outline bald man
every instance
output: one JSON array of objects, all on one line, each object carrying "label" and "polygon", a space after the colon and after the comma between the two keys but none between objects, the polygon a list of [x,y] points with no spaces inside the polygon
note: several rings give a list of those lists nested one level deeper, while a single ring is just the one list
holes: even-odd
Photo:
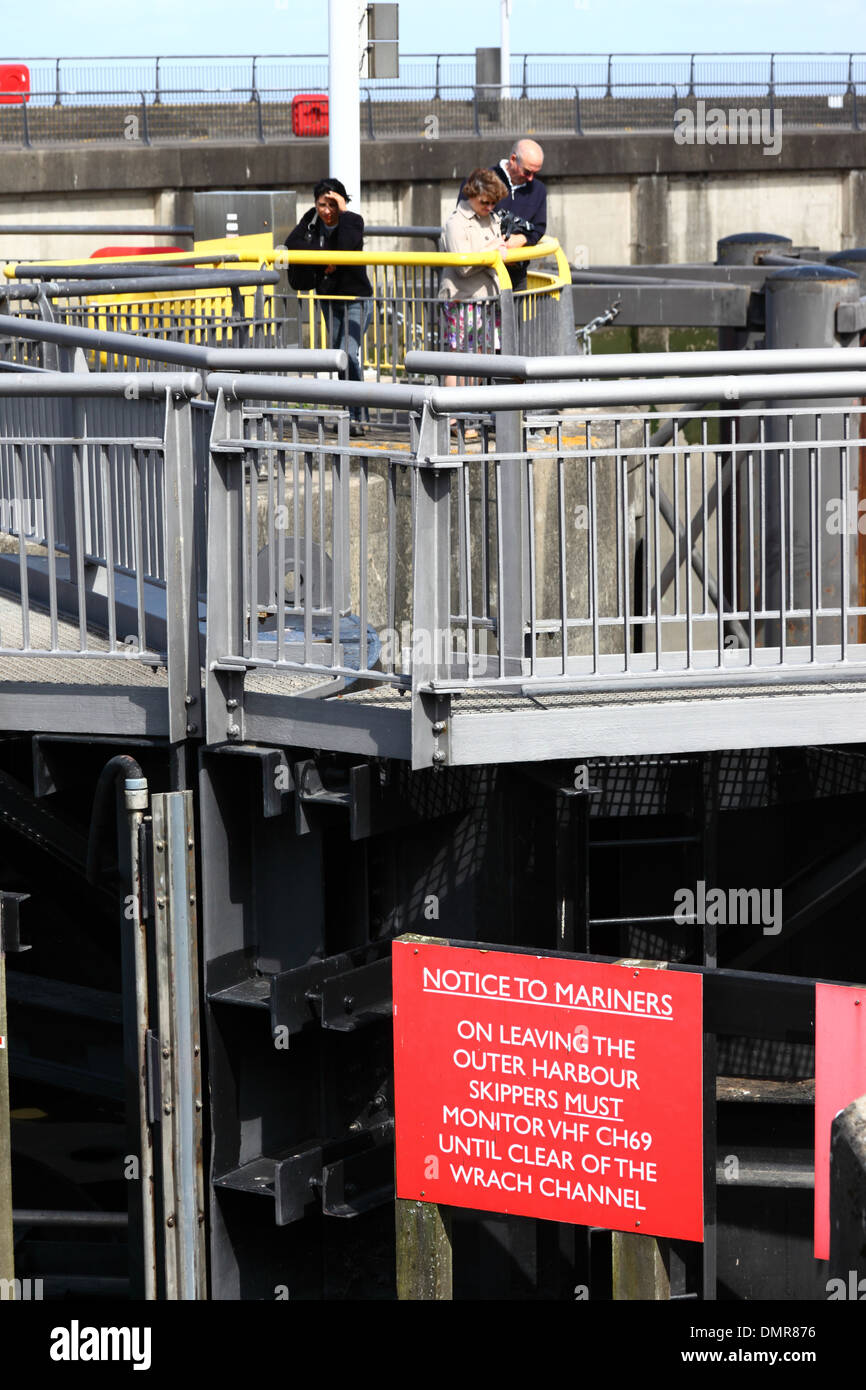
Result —
[{"label": "bald man", "polygon": [[[502,160],[494,169],[509,189],[508,196],[497,204],[496,211],[500,213],[507,211],[524,220],[531,227],[528,232],[515,232],[508,237],[508,246],[535,245],[546,234],[547,216],[547,189],[537,176],[542,169],[544,156],[541,146],[533,140],[524,138],[515,143],[508,158]],[[513,262],[509,269],[515,289],[522,289],[525,284],[528,262]]]},{"label": "bald man", "polygon": [[[508,212],[529,224],[529,231],[509,234],[507,245],[513,247],[536,244],[546,234],[547,216],[547,189],[537,176],[543,165],[543,150],[537,142],[524,137],[515,143],[509,156],[492,168],[509,190],[506,197],[495,206],[498,213]],[[514,290],[525,289],[528,262],[511,262],[509,269]],[[464,197],[462,185],[457,199]]]}]

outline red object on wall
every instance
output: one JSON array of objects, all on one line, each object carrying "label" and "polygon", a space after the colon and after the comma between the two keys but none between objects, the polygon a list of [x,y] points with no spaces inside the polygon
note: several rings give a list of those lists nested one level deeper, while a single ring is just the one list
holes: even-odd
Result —
[{"label": "red object on wall", "polygon": [[292,131],[295,136],[308,137],[327,136],[329,132],[329,99],[327,94],[304,94],[294,96],[292,100]]},{"label": "red object on wall", "polygon": [[397,1197],[679,1239],[703,1241],[703,1100],[702,977],[698,974],[408,940],[392,944]]},{"label": "red object on wall", "polygon": [[109,246],[96,249],[91,253],[90,258],[118,258],[126,256],[152,256],[172,252],[182,252],[186,249],[178,246],[141,247],[137,246]]},{"label": "red object on wall", "polygon": [[20,104],[22,100],[28,103],[30,95],[30,77],[29,68],[22,64],[0,64],[0,104]]},{"label": "red object on wall", "polygon": [[835,1116],[866,1091],[866,990],[852,986],[820,983],[816,984],[815,1047],[815,1136],[814,1255],[816,1259],[828,1259],[830,1254],[830,1228],[829,1195],[831,1127]]}]

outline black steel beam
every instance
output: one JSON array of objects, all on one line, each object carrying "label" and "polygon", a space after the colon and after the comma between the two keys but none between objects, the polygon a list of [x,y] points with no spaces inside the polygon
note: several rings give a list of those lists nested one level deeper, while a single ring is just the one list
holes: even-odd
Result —
[{"label": "black steel beam", "polygon": [[608,308],[614,295],[622,301],[616,322],[617,326],[694,327],[730,327],[745,328],[749,322],[750,287],[741,285],[691,285],[683,283],[674,285],[611,284],[598,286],[574,284],[572,290],[576,324],[583,325]]}]

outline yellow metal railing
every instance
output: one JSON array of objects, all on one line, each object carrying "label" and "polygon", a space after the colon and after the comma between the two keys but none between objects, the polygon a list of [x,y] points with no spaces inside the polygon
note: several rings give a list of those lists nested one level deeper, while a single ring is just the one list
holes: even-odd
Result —
[{"label": "yellow metal railing", "polygon": [[[552,258],[557,265],[554,273],[531,270],[527,277],[527,289],[515,298],[520,321],[532,321],[544,300],[557,300],[563,287],[571,284],[571,271],[564,252],[556,239],[546,237],[535,246],[475,253],[459,253],[418,251],[400,252],[273,249],[264,259],[276,269],[296,265],[364,266],[374,271],[374,313],[363,343],[362,360],[365,371],[401,373],[407,351],[433,344],[432,314],[438,303],[436,290],[423,284],[423,272],[447,267],[488,266],[496,276],[500,292],[513,286],[508,264]],[[327,305],[351,302],[348,296],[322,295],[313,290],[296,292],[299,303],[303,305],[307,341],[311,347],[327,347]]]},{"label": "yellow metal railing", "polygon": [[264,262],[283,269],[290,264],[389,266],[489,266],[494,270],[501,290],[511,288],[512,282],[507,268],[510,263],[543,259],[552,256],[557,264],[554,289],[571,283],[571,272],[564,252],[556,239],[545,237],[535,246],[475,253],[419,252],[334,251],[330,250],[318,251],[289,250],[284,247],[275,248],[265,255]]},{"label": "yellow metal railing", "polygon": [[[485,266],[491,268],[501,292],[513,287],[509,267],[516,262],[530,262],[526,290],[514,297],[519,323],[531,323],[571,280],[571,269],[557,240],[546,237],[535,246],[475,253],[423,251],[305,251],[274,247],[270,233],[197,242],[193,250],[203,255],[231,255],[234,260],[207,267],[211,271],[295,265],[355,265],[369,268],[373,282],[373,316],[364,338],[362,359],[365,372],[392,377],[402,374],[407,351],[436,345],[439,271],[447,267]],[[249,336],[238,332],[230,290],[190,287],[183,290],[124,293],[121,283],[112,295],[83,293],[59,312],[61,319],[99,330],[113,330],[186,342],[228,346]],[[261,341],[280,346],[328,347],[328,305],[350,302],[349,297],[320,295],[313,290],[286,297],[278,285],[236,289],[246,326],[262,323]],[[155,247],[146,260],[164,262],[167,275],[189,252],[164,252]],[[100,264],[93,259],[46,262],[66,267]],[[140,257],[120,255],[111,259],[133,267]],[[554,271],[543,271],[535,264],[549,258],[555,262]],[[6,278],[15,278],[15,265],[4,266]],[[21,265],[20,278],[26,279],[26,265]],[[177,265],[179,275],[187,267]]]},{"label": "yellow metal railing", "polygon": [[[231,291],[217,288],[200,288],[192,284],[184,290],[124,293],[121,286],[112,294],[79,294],[76,309],[67,311],[76,324],[95,330],[124,332],[146,336],[168,336],[174,341],[193,343],[218,341],[220,345],[232,346],[233,307]],[[233,259],[202,268],[213,272],[259,268],[273,249],[272,235],[267,234],[253,235],[196,242],[193,251],[202,255],[223,254]],[[113,255],[109,264],[164,263],[167,275],[196,269],[189,265],[189,252],[164,251],[157,247],[146,255]],[[245,319],[253,319],[256,311],[256,286],[243,286],[237,291]],[[101,261],[91,257],[39,262],[65,268],[78,266],[98,267]],[[26,278],[26,262],[4,264],[3,272],[7,279]],[[265,301],[273,297],[273,286],[262,286],[260,291]],[[16,275],[16,266],[22,267],[20,275]],[[106,269],[106,280],[113,277]],[[102,366],[107,362],[103,353]]]}]

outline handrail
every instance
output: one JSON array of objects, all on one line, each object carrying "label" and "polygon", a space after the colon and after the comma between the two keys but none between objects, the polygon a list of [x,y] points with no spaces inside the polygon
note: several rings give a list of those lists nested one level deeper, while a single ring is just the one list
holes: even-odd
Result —
[{"label": "handrail", "polygon": [[277,268],[286,268],[291,264],[328,265],[409,266],[462,266],[473,265],[490,267],[494,270],[502,288],[510,288],[511,280],[502,255],[499,251],[463,254],[439,252],[422,253],[417,252],[331,251],[304,251],[280,247],[265,258]]},{"label": "handrail", "polygon": [[223,275],[207,273],[192,280],[187,276],[164,275],[122,278],[105,277],[100,279],[62,280],[43,282],[43,288],[52,283],[57,286],[60,295],[71,297],[90,296],[95,298],[108,296],[128,298],[134,296],[181,297],[207,291],[241,289],[256,285],[273,285],[278,283],[280,277],[274,272],[232,271]]},{"label": "handrail", "polygon": [[348,360],[343,349],[251,349],[213,348],[202,345],[148,338],[132,334],[26,319],[10,315],[0,315],[0,336],[18,337],[70,347],[82,346],[103,352],[209,370],[234,371],[346,371]]},{"label": "handrail", "polygon": [[[596,380],[624,377],[637,368],[634,354],[616,354],[531,357],[514,355],[465,354],[412,350],[406,356],[406,371],[421,375],[459,375],[470,377],[511,378],[526,382],[590,377]],[[723,373],[735,375],[800,371],[841,371],[866,370],[866,348],[796,348],[763,350],[746,354],[742,350],[638,354],[640,376],[706,376]]]},{"label": "handrail", "polygon": [[192,274],[213,274],[228,264],[235,269],[242,258],[230,255],[214,254],[197,256],[193,253],[179,253],[176,259],[161,261],[158,256],[153,258],[142,256],[119,259],[90,258],[63,262],[16,262],[13,267],[16,277],[24,275],[37,279],[44,278],[56,279],[64,276],[65,272],[74,272],[77,278],[94,280],[111,278],[117,275],[143,275],[166,274],[166,268],[188,271]]},{"label": "handrail", "polygon": [[[366,400],[371,407],[378,403],[395,404],[412,411],[426,405],[435,416],[462,413],[490,413],[520,410],[558,410],[579,407],[597,408],[636,405],[681,403],[684,410],[690,403],[705,406],[707,401],[721,401],[722,408],[752,401],[804,399],[862,398],[866,393],[866,371],[829,371],[819,375],[807,371],[773,374],[756,371],[738,378],[712,375],[685,380],[680,378],[649,380],[638,377],[612,382],[587,382],[461,387],[414,386],[277,378],[254,374],[235,377],[227,373],[212,373],[207,382],[207,392],[215,396],[221,390],[234,399],[334,402],[342,405]],[[641,371],[639,353],[632,358],[634,371]]]},{"label": "handrail", "polygon": [[[163,252],[156,246],[146,257],[118,255],[103,263],[100,274],[100,262],[91,257],[83,258],[77,262],[66,259],[57,262],[43,261],[29,263],[25,261],[10,261],[3,264],[3,275],[8,279],[16,279],[20,274],[38,276],[47,274],[54,278],[56,274],[66,268],[79,266],[89,268],[82,273],[89,278],[104,278],[108,267],[122,266],[130,268],[130,274],[136,270],[136,263],[146,272],[146,267],[156,261],[171,266],[195,268],[190,258],[191,252]],[[241,252],[225,255],[207,256],[207,260],[230,261],[233,269],[248,263],[259,266],[261,259],[259,255],[254,256]],[[38,229],[40,234],[51,235],[55,232],[51,226]],[[0,226],[0,234],[4,234],[6,229]]]},{"label": "handrail", "polygon": [[200,396],[202,389],[202,376],[197,373],[95,373],[47,372],[36,373],[0,373],[0,397],[103,397],[129,399],[130,382],[134,380],[137,397],[161,397],[169,390],[174,396],[191,399]]},{"label": "handrail", "polygon": [[544,237],[537,245],[474,253],[429,252],[330,251],[295,250],[281,246],[265,254],[264,260],[279,269],[292,264],[327,265],[422,266],[490,266],[496,274],[502,289],[509,289],[512,283],[506,264],[513,262],[538,260],[553,256],[557,264],[557,282],[549,287],[553,290],[571,284],[571,270],[564,252],[556,238]]}]

